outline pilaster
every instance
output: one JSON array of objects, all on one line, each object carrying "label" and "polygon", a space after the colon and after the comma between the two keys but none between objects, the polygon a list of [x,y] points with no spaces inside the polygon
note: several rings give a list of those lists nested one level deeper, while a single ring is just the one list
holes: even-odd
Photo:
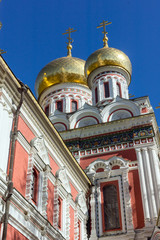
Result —
[{"label": "pilaster", "polygon": [[148,196],[150,207],[151,216],[152,220],[155,220],[157,215],[157,211],[156,206],[155,196],[153,184],[151,172],[151,169],[149,161],[149,157],[147,148],[143,148],[142,151],[142,156],[145,168],[145,175],[146,179]]},{"label": "pilaster", "polygon": [[149,204],[147,194],[146,184],[144,170],[143,162],[142,157],[141,149],[136,149],[137,156],[138,162],[139,173],[141,186],[142,198],[144,212],[145,222],[147,224],[149,223],[150,219]]},{"label": "pilaster", "polygon": [[95,207],[95,188],[93,185],[92,190],[92,192],[90,200],[91,210],[91,234],[89,239],[92,240],[97,240],[98,238],[97,239],[96,228],[96,222]]},{"label": "pilaster", "polygon": [[123,180],[124,192],[124,196],[126,211],[127,228],[127,232],[129,231],[133,231],[134,228],[133,227],[132,215],[131,200],[129,192],[128,174],[129,169],[128,167],[124,167],[123,170],[122,177],[123,175]]},{"label": "pilaster", "polygon": [[157,155],[155,147],[149,147],[149,149],[150,163],[152,170],[152,174],[154,182],[155,189],[155,193],[157,201],[157,209],[159,209],[160,207],[160,173],[159,162],[158,155]]}]

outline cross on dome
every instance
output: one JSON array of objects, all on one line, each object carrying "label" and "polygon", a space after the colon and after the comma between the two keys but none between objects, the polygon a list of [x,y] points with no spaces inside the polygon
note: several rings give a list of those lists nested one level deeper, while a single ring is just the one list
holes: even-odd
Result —
[{"label": "cross on dome", "polygon": [[[4,50],[0,49],[0,55],[6,53]],[[0,21],[0,31],[2,27],[2,23]]]},{"label": "cross on dome", "polygon": [[108,47],[108,39],[106,35],[107,34],[109,33],[107,32],[106,31],[106,26],[111,24],[112,22],[105,21],[103,20],[102,24],[101,22],[99,26],[96,27],[99,28],[103,27],[103,29],[102,33],[104,34],[103,42],[103,44],[104,42],[103,47]]},{"label": "cross on dome", "polygon": [[72,45],[71,44],[73,43],[73,39],[71,37],[71,33],[78,31],[76,30],[72,30],[74,29],[69,27],[66,31],[67,32],[63,33],[63,35],[68,34],[68,38],[67,36],[68,42],[65,43],[67,43],[67,47],[68,53],[67,51],[67,56],[72,56],[71,53]]}]

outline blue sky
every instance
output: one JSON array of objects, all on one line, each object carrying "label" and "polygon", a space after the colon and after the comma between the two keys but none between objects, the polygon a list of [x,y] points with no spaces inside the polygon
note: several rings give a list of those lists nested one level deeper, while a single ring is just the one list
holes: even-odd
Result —
[{"label": "blue sky", "polygon": [[34,0],[30,1],[22,0],[2,0],[0,3],[0,20],[3,25],[0,34],[0,48],[8,51],[3,56],[13,72],[18,78],[30,87],[33,93],[35,80],[41,68],[54,59],[65,56],[67,52],[66,47],[66,36],[61,35],[68,27],[72,27],[78,31],[71,35],[74,39],[72,55],[86,60],[91,53],[103,46],[102,40],[103,36],[100,29],[95,28],[104,20],[112,21],[112,24],[108,26],[108,30],[109,46],[120,49],[128,55],[132,63],[133,70],[132,79],[129,89],[130,93],[135,95],[135,97],[139,97],[148,95],[156,114],[156,116],[160,127],[160,110],[155,110],[155,108],[160,101],[159,93],[160,89],[160,0],[75,0]]}]

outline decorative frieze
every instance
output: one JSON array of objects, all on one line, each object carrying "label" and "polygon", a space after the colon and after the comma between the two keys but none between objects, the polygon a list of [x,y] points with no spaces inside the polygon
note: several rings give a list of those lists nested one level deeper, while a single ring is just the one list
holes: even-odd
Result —
[{"label": "decorative frieze", "polygon": [[[93,149],[81,151],[73,151],[72,153],[75,158],[79,158],[80,157],[92,155],[93,156],[95,154],[104,153],[108,152],[113,151],[121,150],[135,147],[135,146],[140,144],[144,144],[144,139],[141,139],[143,140],[139,140],[131,143],[126,143],[114,145],[101,148]],[[147,138],[149,139],[145,139],[145,143],[149,143],[153,142],[153,138]]]},{"label": "decorative frieze", "polygon": [[93,154],[94,153],[106,151],[111,150],[123,149],[125,148],[132,147],[137,144],[152,142],[153,140],[154,134],[152,126],[143,126],[145,127],[134,128],[130,130],[126,131],[117,132],[110,134],[105,134],[94,137],[79,139],[75,139],[70,141],[68,140],[64,141],[66,145],[72,153],[73,151],[75,156],[77,151],[81,151],[81,155]]}]

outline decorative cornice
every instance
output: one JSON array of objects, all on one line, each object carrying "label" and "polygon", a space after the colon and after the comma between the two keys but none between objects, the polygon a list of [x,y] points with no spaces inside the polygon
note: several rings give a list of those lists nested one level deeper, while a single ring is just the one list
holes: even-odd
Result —
[{"label": "decorative cornice", "polygon": [[127,131],[122,131],[110,133],[102,134],[98,136],[94,136],[85,138],[79,138],[72,140],[67,140],[65,141],[66,145],[69,149],[72,152],[79,151],[96,150],[94,149],[106,148],[106,152],[109,147],[114,149],[115,151],[115,145],[120,147],[116,148],[120,150],[120,149],[128,147],[133,147],[133,143],[134,144],[140,143],[141,140],[143,144],[143,138],[146,142],[146,139],[150,139],[154,137],[153,127],[151,125],[145,126],[133,127]]}]

